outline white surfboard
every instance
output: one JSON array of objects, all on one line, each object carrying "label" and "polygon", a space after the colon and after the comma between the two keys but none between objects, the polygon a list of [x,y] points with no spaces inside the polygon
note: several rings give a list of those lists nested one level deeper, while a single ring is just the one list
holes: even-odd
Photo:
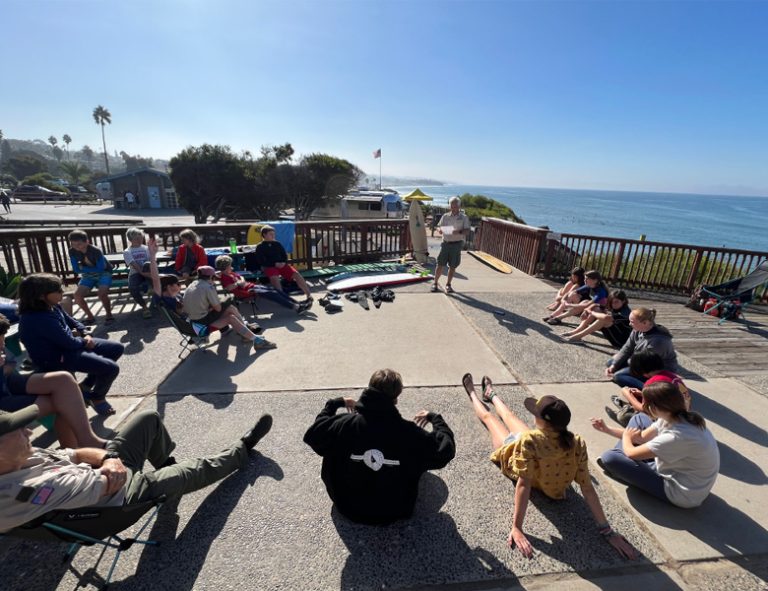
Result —
[{"label": "white surfboard", "polygon": [[410,232],[413,248],[414,259],[418,262],[423,264],[427,262],[428,252],[426,227],[422,209],[420,205],[417,201],[413,201],[410,206],[409,217],[409,224]]},{"label": "white surfboard", "polygon": [[390,274],[368,275],[349,278],[334,282],[328,285],[328,289],[334,291],[346,291],[370,288],[377,286],[391,286],[404,284],[427,280],[433,278],[432,274],[424,276],[411,273],[388,273]]}]

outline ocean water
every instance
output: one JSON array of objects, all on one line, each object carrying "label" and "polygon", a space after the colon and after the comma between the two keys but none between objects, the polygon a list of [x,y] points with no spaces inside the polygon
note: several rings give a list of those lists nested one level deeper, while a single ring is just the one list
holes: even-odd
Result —
[{"label": "ocean water", "polygon": [[[642,235],[649,241],[724,247],[768,252],[768,197],[754,197],[615,191],[452,185],[420,187],[425,193],[435,198],[436,204],[445,204],[451,196],[466,193],[484,195],[506,204],[531,226],[547,226],[554,232],[637,239]],[[397,186],[401,195],[414,190],[414,186]]]}]

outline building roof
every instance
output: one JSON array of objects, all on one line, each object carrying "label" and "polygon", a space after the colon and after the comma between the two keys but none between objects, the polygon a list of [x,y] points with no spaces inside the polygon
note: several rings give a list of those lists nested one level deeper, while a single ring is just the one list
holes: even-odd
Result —
[{"label": "building roof", "polygon": [[143,173],[148,173],[163,177],[170,178],[166,172],[150,167],[144,167],[139,169],[133,170],[118,174],[113,175],[99,179],[97,182],[109,182],[123,178],[134,176]]}]

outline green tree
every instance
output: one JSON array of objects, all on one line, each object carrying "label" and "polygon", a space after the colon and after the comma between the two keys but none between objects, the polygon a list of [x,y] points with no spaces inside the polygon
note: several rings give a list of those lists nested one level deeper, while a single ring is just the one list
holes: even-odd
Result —
[{"label": "green tree", "polygon": [[293,208],[297,220],[303,220],[308,219],[312,212],[329,200],[333,201],[337,200],[356,184],[363,174],[361,170],[346,160],[325,154],[316,153],[304,156],[301,160],[295,172],[294,181],[291,188],[290,203]]},{"label": "green tree", "polygon": [[82,156],[86,161],[90,166],[93,160],[94,154],[93,150],[87,145],[84,145],[80,152]]},{"label": "green tree", "polygon": [[153,166],[153,158],[143,158],[139,155],[135,156],[130,155],[124,151],[121,151],[120,154],[126,166],[126,171],[131,171]]},{"label": "green tree", "polygon": [[244,159],[235,155],[228,146],[205,144],[199,147],[188,147],[170,160],[170,176],[179,198],[179,203],[193,215],[196,223],[205,223],[209,215],[213,214],[220,210],[222,201],[230,196],[239,196],[253,190],[244,166]]},{"label": "green tree", "polygon": [[65,162],[60,165],[60,168],[70,182],[74,185],[79,185],[84,179],[90,175],[90,170],[84,165],[78,162]]},{"label": "green tree", "polygon": [[57,162],[60,163],[64,153],[62,149],[58,146],[54,146],[52,152],[53,150],[53,155]]},{"label": "green tree", "polygon": [[105,132],[104,130],[105,124],[111,124],[111,114],[107,109],[100,105],[93,110],[93,116],[95,123],[101,126],[102,138],[103,142],[105,165],[107,174],[109,175],[110,171],[105,139]]},{"label": "green tree", "polygon": [[6,172],[8,167],[8,161],[10,160],[12,153],[12,149],[7,139],[3,139],[0,143],[0,171]]},{"label": "green tree", "polygon": [[58,141],[56,137],[52,135],[48,139],[48,141],[51,145],[53,149],[56,145],[57,145]]},{"label": "green tree", "polygon": [[47,171],[46,163],[39,157],[34,157],[30,155],[21,154],[11,156],[8,161],[8,168],[11,174],[17,178],[21,179],[25,177]]},{"label": "green tree", "polygon": [[515,214],[513,210],[501,203],[495,200],[482,195],[474,195],[466,193],[460,196],[462,208],[470,219],[473,224],[479,224],[482,217],[493,217],[512,221],[518,223],[525,224],[524,220]]},{"label": "green tree", "polygon": [[62,141],[64,142],[66,146],[67,160],[71,159],[70,158],[69,145],[72,141],[71,137],[67,134],[62,135]]}]

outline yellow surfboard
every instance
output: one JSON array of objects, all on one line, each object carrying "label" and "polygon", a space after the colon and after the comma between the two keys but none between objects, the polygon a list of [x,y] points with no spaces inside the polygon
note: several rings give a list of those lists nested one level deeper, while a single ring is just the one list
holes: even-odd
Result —
[{"label": "yellow surfboard", "polygon": [[470,255],[494,269],[505,274],[511,274],[514,268],[510,265],[491,255],[482,251],[468,251]]}]

